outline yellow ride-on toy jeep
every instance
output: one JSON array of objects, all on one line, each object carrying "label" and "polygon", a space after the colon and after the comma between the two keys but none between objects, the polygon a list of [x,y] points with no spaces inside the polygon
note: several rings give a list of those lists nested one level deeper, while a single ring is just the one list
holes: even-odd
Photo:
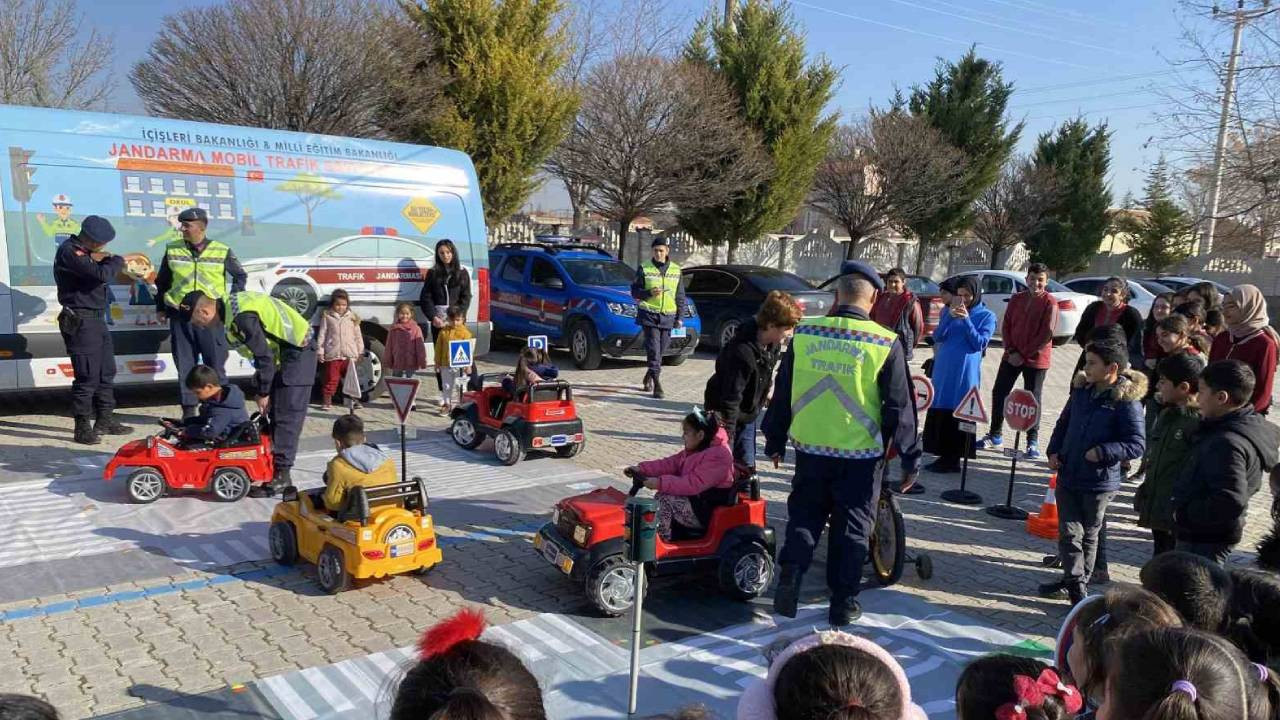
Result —
[{"label": "yellow ride-on toy jeep", "polygon": [[331,514],[322,504],[323,488],[301,492],[291,487],[286,490],[273,512],[269,533],[269,543],[273,560],[284,565],[291,565],[301,558],[316,565],[318,584],[327,592],[335,594],[347,588],[352,579],[378,578],[408,572],[424,573],[442,560],[431,516],[427,513],[428,497],[424,481],[416,477],[411,481],[367,488],[357,487],[348,491],[345,506]]}]

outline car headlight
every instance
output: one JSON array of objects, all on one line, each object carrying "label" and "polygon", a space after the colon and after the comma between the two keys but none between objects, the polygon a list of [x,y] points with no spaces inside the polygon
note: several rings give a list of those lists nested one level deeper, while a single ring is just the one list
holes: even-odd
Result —
[{"label": "car headlight", "polygon": [[636,305],[628,303],[610,302],[606,304],[612,314],[628,317],[636,317],[637,313]]},{"label": "car headlight", "polygon": [[588,541],[590,537],[590,526],[580,524],[575,526],[573,533],[573,539],[575,543],[582,547],[586,547]]}]

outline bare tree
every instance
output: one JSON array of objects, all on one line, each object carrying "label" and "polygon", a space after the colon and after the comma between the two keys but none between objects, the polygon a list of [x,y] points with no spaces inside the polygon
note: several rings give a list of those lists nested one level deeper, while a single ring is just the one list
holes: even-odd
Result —
[{"label": "bare tree", "polygon": [[388,136],[388,126],[413,126],[420,113],[429,111],[444,79],[420,71],[429,64],[429,40],[397,10],[359,0],[232,0],[221,6],[188,9],[167,17],[145,60],[136,64],[129,77],[149,112],[161,116],[318,133],[372,137]]},{"label": "bare tree", "polygon": [[842,226],[850,237],[846,255],[853,257],[858,241],[891,228],[905,229],[937,205],[961,196],[965,175],[964,155],[952,146],[925,120],[897,110],[883,112],[872,111],[870,117],[839,128],[834,135],[825,160],[819,167],[810,196],[810,204]]},{"label": "bare tree", "polygon": [[1046,213],[1057,200],[1057,184],[1053,172],[1047,167],[1038,167],[1028,158],[1014,158],[1004,169],[996,181],[979,195],[973,206],[974,220],[971,230],[976,237],[987,244],[991,251],[991,269],[997,268],[999,254],[1012,248],[1040,229],[1046,221]]},{"label": "bare tree", "polygon": [[586,183],[594,189],[588,201],[588,207],[617,222],[621,238],[625,238],[632,221],[644,213],[675,205],[718,204],[728,201],[761,178],[767,169],[758,138],[741,123],[729,89],[706,70],[656,56],[635,55],[617,58],[590,71],[583,84],[583,101],[574,128],[558,153],[561,170],[569,180]]},{"label": "bare tree", "polygon": [[103,75],[110,63],[113,51],[112,40],[91,27],[83,32],[83,16],[76,12],[75,0],[5,0],[4,10],[0,14],[0,103],[19,104],[58,108],[87,109],[101,107],[113,84]]},{"label": "bare tree", "polygon": [[[609,58],[636,55],[671,56],[684,40],[678,31],[689,13],[676,7],[668,0],[580,0],[572,10],[567,21],[572,33],[574,49],[564,69],[565,80],[570,87],[579,92],[589,71]],[[550,155],[544,170],[562,181],[569,197],[575,229],[583,227],[592,188],[586,181],[572,179],[562,164],[560,149]]]}]

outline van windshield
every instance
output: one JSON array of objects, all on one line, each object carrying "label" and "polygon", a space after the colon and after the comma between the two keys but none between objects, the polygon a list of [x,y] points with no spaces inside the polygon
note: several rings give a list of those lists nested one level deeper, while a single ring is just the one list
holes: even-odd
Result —
[{"label": "van windshield", "polygon": [[563,267],[574,283],[581,285],[608,286],[629,286],[635,278],[635,271],[620,261],[600,258],[602,259],[566,259],[562,261]]}]

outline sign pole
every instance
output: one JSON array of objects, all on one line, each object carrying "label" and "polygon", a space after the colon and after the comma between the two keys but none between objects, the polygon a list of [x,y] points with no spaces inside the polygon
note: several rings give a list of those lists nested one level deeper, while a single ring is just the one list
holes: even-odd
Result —
[{"label": "sign pole", "polygon": [[967,475],[970,455],[972,451],[973,439],[976,428],[976,424],[961,422],[960,427],[962,432],[966,434],[965,450],[962,462],[962,467],[960,487],[940,493],[942,499],[949,502],[965,505],[978,505],[984,502],[978,493],[967,490]]},{"label": "sign pole", "polygon": [[645,572],[643,563],[635,562],[635,598],[633,606],[633,616],[630,661],[628,715],[634,715],[637,710],[639,670],[640,666],[640,652],[642,641],[642,606],[645,593]]},{"label": "sign pole", "polygon": [[407,460],[406,437],[406,430],[404,422],[400,423],[400,442],[401,456],[402,478],[402,483],[407,481]]},{"label": "sign pole", "polygon": [[1003,505],[994,505],[987,508],[987,513],[995,517],[1013,520],[1025,520],[1029,514],[1025,511],[1012,505],[1014,487],[1016,476],[1017,463],[1020,450],[1020,440],[1021,432],[1017,431],[1015,435],[1015,442],[1013,450],[1011,466],[1007,492],[1006,501]]}]

